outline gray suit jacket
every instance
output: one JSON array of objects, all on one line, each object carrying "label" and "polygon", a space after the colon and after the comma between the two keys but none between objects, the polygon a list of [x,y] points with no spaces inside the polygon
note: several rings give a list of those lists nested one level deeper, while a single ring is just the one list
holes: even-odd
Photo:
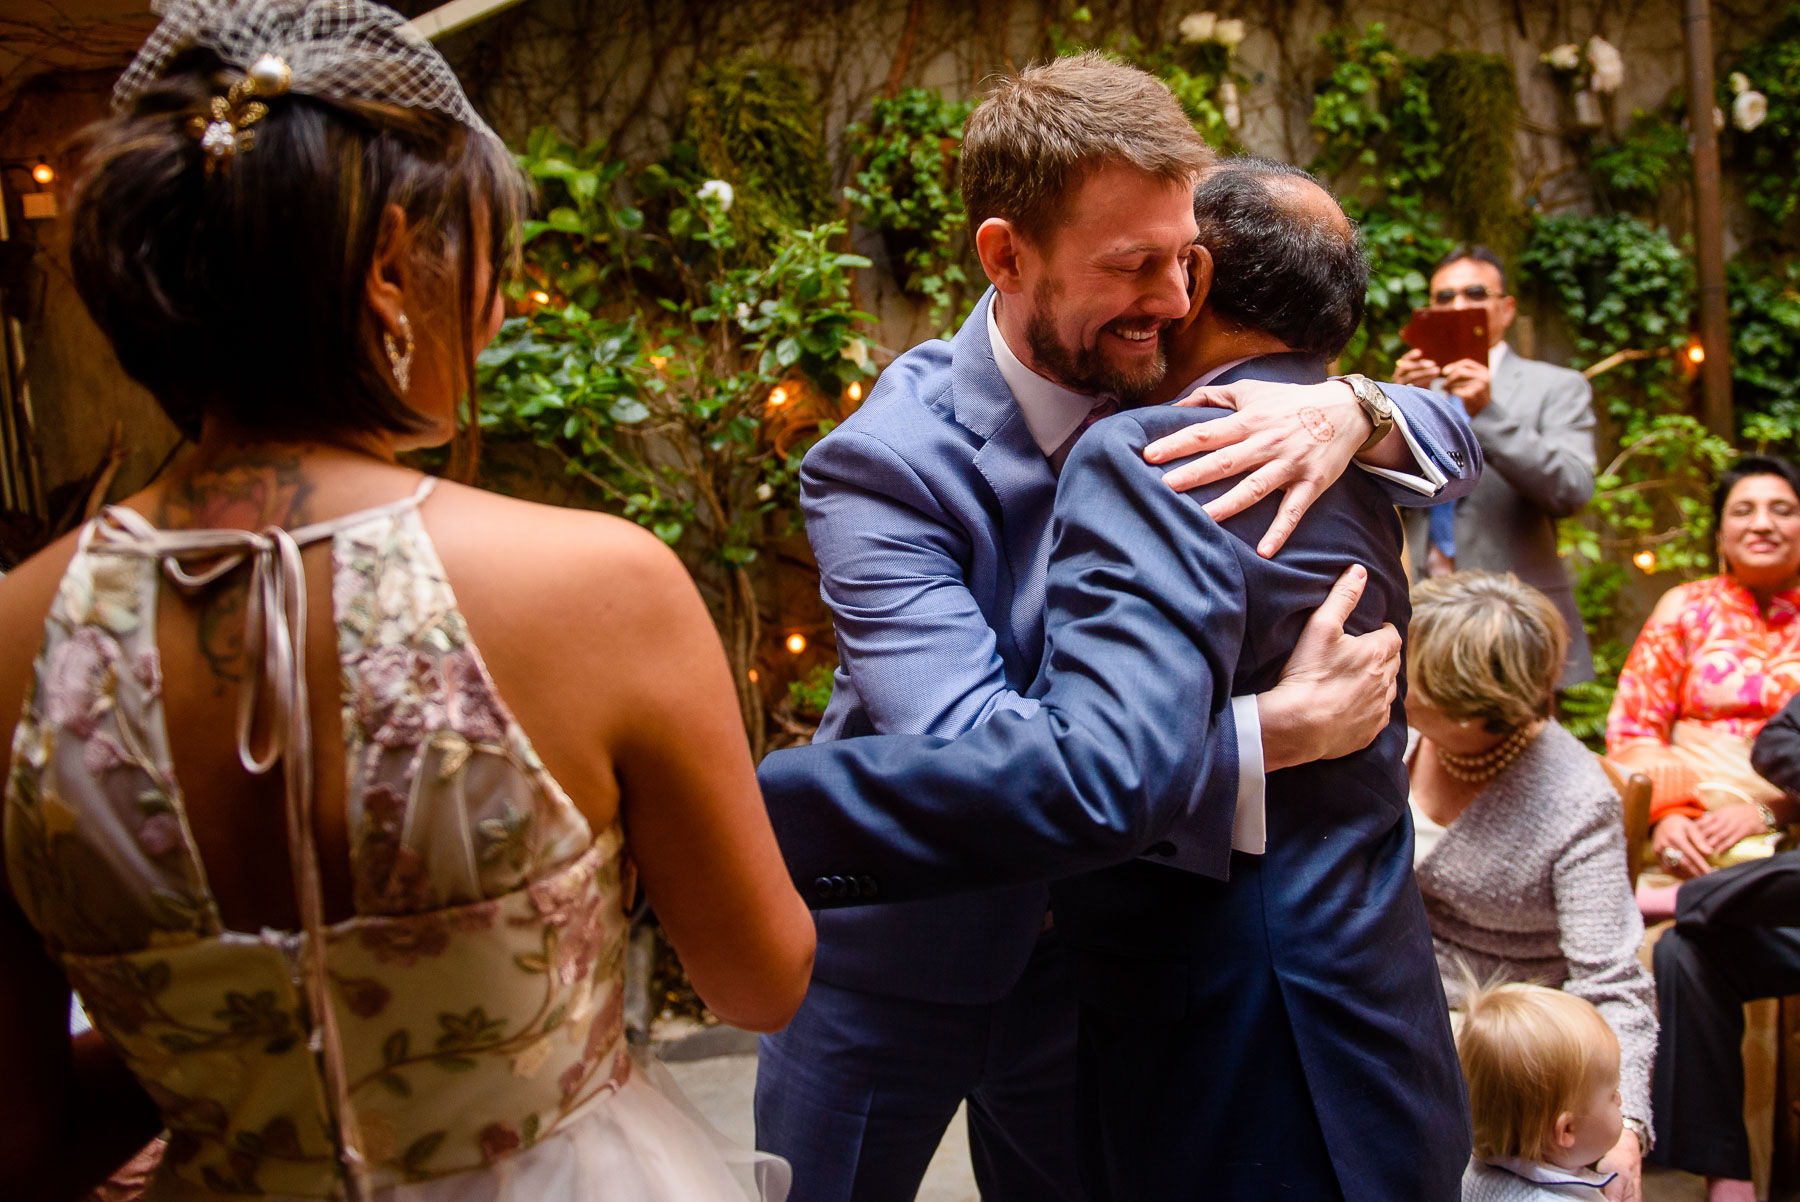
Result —
[{"label": "gray suit jacket", "polygon": [[[1557,554],[1556,519],[1576,513],[1593,495],[1596,462],[1592,392],[1587,380],[1573,370],[1525,358],[1509,350],[1491,384],[1492,402],[1471,421],[1488,466],[1471,495],[1457,505],[1455,528],[1457,569],[1512,573],[1548,595],[1569,625],[1570,643],[1560,687],[1594,679],[1590,648],[1569,574]],[[1403,512],[1416,577],[1423,572],[1427,544],[1427,511],[1415,509]]]}]

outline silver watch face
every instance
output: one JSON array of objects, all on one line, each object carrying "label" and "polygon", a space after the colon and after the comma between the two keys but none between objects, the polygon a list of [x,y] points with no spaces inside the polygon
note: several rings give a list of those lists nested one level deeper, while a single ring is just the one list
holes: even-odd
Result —
[{"label": "silver watch face", "polygon": [[1390,418],[1393,411],[1392,403],[1383,390],[1370,378],[1358,376],[1351,381],[1353,390],[1361,403],[1370,411],[1372,419],[1377,420]]}]

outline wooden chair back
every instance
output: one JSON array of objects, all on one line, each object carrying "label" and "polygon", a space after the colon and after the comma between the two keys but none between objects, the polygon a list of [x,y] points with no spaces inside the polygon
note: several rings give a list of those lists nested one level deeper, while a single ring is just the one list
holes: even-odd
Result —
[{"label": "wooden chair back", "polygon": [[1636,884],[1648,839],[1652,784],[1648,776],[1640,772],[1629,773],[1603,756],[1598,758],[1602,767],[1622,801],[1629,881],[1634,890]]}]

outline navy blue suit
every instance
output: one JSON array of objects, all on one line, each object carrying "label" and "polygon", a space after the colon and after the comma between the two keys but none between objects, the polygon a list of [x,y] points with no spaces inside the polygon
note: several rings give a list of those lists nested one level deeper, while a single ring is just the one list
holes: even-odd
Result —
[{"label": "navy blue suit", "polygon": [[[1094,1193],[1128,1202],[1146,1198],[1453,1199],[1468,1152],[1468,1118],[1422,907],[1412,875],[1400,714],[1370,749],[1341,760],[1279,772],[1268,779],[1269,854],[1229,858],[1230,883],[1131,858],[1216,819],[1202,785],[1223,756],[1218,733],[1230,696],[1272,687],[1306,619],[1350,560],[1366,563],[1372,580],[1350,626],[1360,632],[1408,616],[1397,519],[1379,485],[1352,471],[1320,499],[1276,562],[1253,553],[1276,504],[1271,500],[1219,528],[1199,508],[1211,494],[1175,495],[1139,454],[1146,441],[1217,412],[1160,408],[1123,414],[1094,426],[1073,452],[1056,498],[1044,670],[1031,690],[1039,709],[1003,709],[953,743],[921,736],[851,739],[769,756],[760,775],[794,878],[817,903],[927,897],[950,891],[1072,877],[1055,887],[1056,929],[1072,950],[1082,1015],[1085,1170]],[[1234,377],[1320,379],[1323,371],[1283,355],[1240,366]]]}]

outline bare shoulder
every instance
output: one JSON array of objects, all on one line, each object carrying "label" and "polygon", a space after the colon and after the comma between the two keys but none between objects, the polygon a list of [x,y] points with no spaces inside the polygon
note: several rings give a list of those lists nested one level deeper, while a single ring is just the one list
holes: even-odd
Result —
[{"label": "bare shoulder", "polygon": [[680,560],[661,540],[635,523],[600,512],[541,504],[447,483],[440,485],[422,514],[433,541],[452,570],[459,565],[478,574],[481,586],[542,598],[531,607],[553,608],[577,596],[585,609],[604,599],[616,604],[653,605],[671,589],[693,589]]}]

